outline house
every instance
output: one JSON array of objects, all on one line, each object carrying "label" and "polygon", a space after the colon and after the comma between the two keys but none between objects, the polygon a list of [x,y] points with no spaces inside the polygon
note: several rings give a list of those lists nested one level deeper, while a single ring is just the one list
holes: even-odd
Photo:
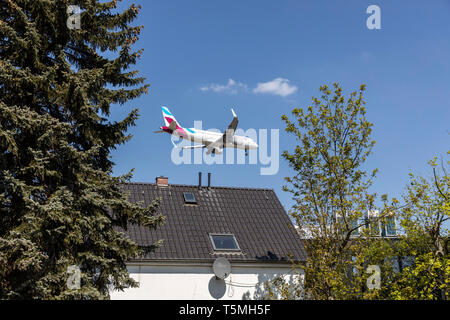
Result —
[{"label": "house", "polygon": [[[210,186],[210,174],[208,174],[208,186],[201,186],[201,174],[199,174],[199,185],[185,185],[169,184],[166,177],[156,177],[156,183],[128,183],[123,186],[124,190],[129,193],[129,201],[147,204],[157,198],[162,198],[160,210],[166,217],[166,224],[151,230],[131,224],[126,232],[139,245],[149,246],[159,239],[163,239],[163,245],[145,256],[129,262],[127,266],[132,278],[139,282],[139,288],[131,288],[121,292],[117,291],[111,292],[111,299],[262,299],[265,294],[265,282],[281,276],[290,281],[303,274],[292,271],[291,257],[294,261],[304,261],[306,255],[302,242],[286,212],[272,189],[265,189]],[[214,261],[225,262],[232,268],[223,275],[217,275],[217,268],[213,268]]]}]

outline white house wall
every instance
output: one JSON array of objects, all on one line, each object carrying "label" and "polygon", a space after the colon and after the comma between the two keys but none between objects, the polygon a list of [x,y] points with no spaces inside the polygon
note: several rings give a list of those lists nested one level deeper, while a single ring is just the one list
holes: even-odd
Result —
[{"label": "white house wall", "polygon": [[132,278],[140,283],[139,288],[131,288],[121,292],[117,291],[111,292],[111,300],[124,300],[131,299],[140,300],[144,299],[151,300],[206,300],[211,299],[230,300],[253,299],[262,299],[265,293],[264,283],[280,275],[284,277],[286,281],[292,282],[297,275],[292,270],[290,265],[240,264],[232,264],[231,274],[224,280],[216,279],[213,273],[212,264],[202,263],[147,263],[143,264],[128,265],[128,270]]}]

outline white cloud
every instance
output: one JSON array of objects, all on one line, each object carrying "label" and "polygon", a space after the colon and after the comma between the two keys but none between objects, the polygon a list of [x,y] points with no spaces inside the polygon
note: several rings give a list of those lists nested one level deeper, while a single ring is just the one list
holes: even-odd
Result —
[{"label": "white cloud", "polygon": [[290,84],[288,79],[280,78],[273,79],[275,80],[256,84],[258,86],[252,90],[256,94],[269,94],[278,95],[284,97],[292,94],[298,90],[297,86]]},{"label": "white cloud", "polygon": [[[294,93],[298,90],[297,86],[291,85],[289,80],[284,78],[276,78],[271,81],[258,83],[257,85],[253,90],[253,94],[270,94],[277,95],[282,97],[286,97]],[[232,94],[232,95],[236,94],[240,92],[249,92],[247,84],[241,83],[229,78],[227,84],[223,85],[214,83],[204,86],[200,87],[200,91],[205,92],[209,91],[217,93]]]},{"label": "white cloud", "polygon": [[234,81],[231,77],[226,85],[214,84],[215,83],[205,86],[199,88],[203,92],[210,91],[218,93],[235,94],[236,94],[241,91],[247,91],[248,89],[247,85],[243,83]]}]

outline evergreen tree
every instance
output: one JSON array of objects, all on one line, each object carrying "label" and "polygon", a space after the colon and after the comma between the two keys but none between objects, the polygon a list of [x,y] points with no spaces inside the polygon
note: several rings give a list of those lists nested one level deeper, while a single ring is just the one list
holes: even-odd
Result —
[{"label": "evergreen tree", "polygon": [[[129,222],[155,228],[165,218],[156,212],[157,202],[145,208],[138,204],[131,204],[119,187],[131,177],[131,173],[120,177],[112,177],[113,163],[109,154],[114,148],[130,139],[127,129],[135,124],[138,114],[136,109],[121,121],[114,122],[109,119],[111,105],[122,104],[147,92],[148,86],[138,72],[128,70],[140,59],[141,51],[133,51],[132,46],[137,40],[142,27],[130,25],[140,12],[134,4],[121,12],[117,7],[117,1],[103,2],[96,0],[0,0],[0,299],[107,299],[111,288],[121,289],[136,285],[127,272],[125,262],[145,251],[121,232]],[[81,269],[81,289],[72,289],[67,285],[69,268],[73,264]],[[69,4],[81,7],[81,29],[71,28],[67,22],[70,15]]]}]

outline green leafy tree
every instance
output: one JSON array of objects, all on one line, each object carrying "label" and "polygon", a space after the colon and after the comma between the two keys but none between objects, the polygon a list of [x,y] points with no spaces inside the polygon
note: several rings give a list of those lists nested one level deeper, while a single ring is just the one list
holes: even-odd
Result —
[{"label": "green leafy tree", "polygon": [[[148,86],[135,70],[130,70],[142,53],[131,48],[137,40],[142,27],[130,25],[140,11],[134,4],[122,11],[117,10],[117,1],[102,2],[97,0],[0,0],[0,299],[108,299],[110,289],[120,289],[138,285],[129,277],[125,262],[145,251],[121,232],[130,222],[154,228],[165,218],[156,212],[157,202],[146,208],[129,202],[119,187],[132,176],[113,177],[110,153],[114,148],[130,139],[127,129],[135,124],[139,112],[133,110],[122,121],[109,121],[111,105],[124,103],[147,92]],[[78,5],[81,9],[81,29],[68,28],[68,5]],[[81,289],[71,289],[67,284],[68,268],[76,264],[81,270]]]},{"label": "green leafy tree", "polygon": [[[311,105],[306,109],[296,108],[292,111],[293,121],[283,114],[282,118],[286,124],[286,131],[294,136],[298,144],[292,153],[286,151],[282,154],[296,174],[285,179],[289,184],[283,189],[291,193],[295,203],[291,212],[304,238],[308,257],[306,263],[299,266],[305,273],[303,283],[305,297],[311,299],[359,299],[373,297],[373,292],[367,289],[367,281],[370,274],[365,272],[368,265],[382,263],[392,250],[388,242],[375,236],[380,232],[380,222],[389,218],[393,208],[387,205],[387,196],[382,197],[384,203],[382,208],[377,208],[375,202],[378,196],[368,191],[377,170],[368,173],[362,168],[375,143],[370,137],[373,125],[366,118],[365,102],[363,96],[365,85],[345,98],[341,88],[336,82],[331,90],[327,85],[320,87],[321,99],[313,97]],[[368,212],[375,213],[375,209],[379,209],[376,216],[367,216]],[[387,263],[383,268],[390,268]]]},{"label": "green leafy tree", "polygon": [[400,215],[403,232],[401,243],[397,248],[396,255],[402,257],[410,257],[409,262],[395,277],[392,282],[392,286],[388,287],[389,298],[396,299],[422,299],[447,300],[450,296],[450,257],[448,248],[449,238],[448,222],[450,218],[450,177],[443,164],[439,174],[436,158],[429,162],[434,175],[430,178],[425,178],[419,175],[410,174],[410,180],[404,199],[407,204],[401,211]]}]

